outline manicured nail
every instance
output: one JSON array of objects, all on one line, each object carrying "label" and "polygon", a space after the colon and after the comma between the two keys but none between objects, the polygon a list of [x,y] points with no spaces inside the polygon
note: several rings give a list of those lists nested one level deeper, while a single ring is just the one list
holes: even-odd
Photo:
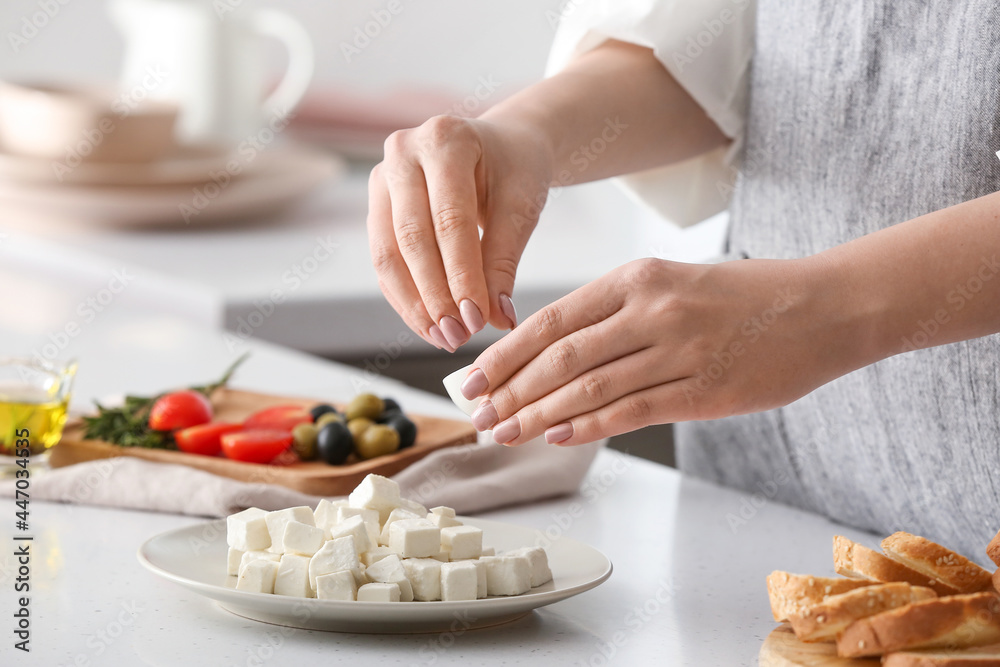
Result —
[{"label": "manicured nail", "polygon": [[493,439],[500,444],[505,444],[510,442],[517,438],[521,433],[521,425],[518,417],[515,415],[502,422],[493,429]]},{"label": "manicured nail", "polygon": [[481,312],[474,302],[469,299],[465,299],[460,302],[459,307],[460,312],[465,325],[472,335],[483,329],[485,325]]},{"label": "manicured nail", "polygon": [[481,369],[474,369],[461,384],[460,389],[463,396],[470,401],[479,396],[487,389],[489,383],[484,373]]},{"label": "manicured nail", "polygon": [[484,399],[473,413],[471,420],[473,425],[477,431],[486,431],[493,427],[499,420],[498,414],[490,399]]},{"label": "manicured nail", "polygon": [[548,444],[557,444],[569,439],[574,433],[574,426],[570,423],[563,423],[550,428],[545,431],[545,439]]},{"label": "manicured nail", "polygon": [[504,294],[500,294],[498,299],[502,313],[511,321],[511,330],[517,326],[517,315],[516,310],[510,296]]},{"label": "manicured nail", "polygon": [[430,336],[436,341],[440,348],[444,349],[450,352],[454,352],[455,348],[450,344],[440,329],[437,325],[432,325],[429,329]]},{"label": "manicured nail", "polygon": [[449,316],[441,317],[439,324],[440,328],[452,349],[453,352],[469,339],[469,335],[464,326],[453,317]]}]

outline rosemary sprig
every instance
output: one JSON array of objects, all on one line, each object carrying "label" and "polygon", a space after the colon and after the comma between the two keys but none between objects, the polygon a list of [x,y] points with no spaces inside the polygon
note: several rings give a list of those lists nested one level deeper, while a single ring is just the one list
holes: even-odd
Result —
[{"label": "rosemary sprig", "polygon": [[[148,425],[148,413],[155,401],[169,392],[152,397],[126,396],[122,407],[108,408],[95,401],[97,415],[82,418],[85,424],[85,437],[89,439],[97,439],[121,446],[166,449],[177,449],[171,433],[151,430]],[[189,387],[204,394],[209,398],[218,389],[227,385],[236,370],[250,354],[246,353],[232,363],[218,381],[207,385]]]}]

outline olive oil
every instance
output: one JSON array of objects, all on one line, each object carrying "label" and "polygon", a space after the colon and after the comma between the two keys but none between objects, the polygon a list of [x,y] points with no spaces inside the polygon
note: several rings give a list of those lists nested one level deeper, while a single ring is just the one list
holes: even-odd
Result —
[{"label": "olive oil", "polygon": [[68,396],[60,398],[51,396],[46,392],[30,385],[18,388],[10,387],[0,388],[0,455],[14,456],[16,452],[15,444],[19,438],[16,434],[23,429],[27,429],[31,455],[43,453],[59,441],[67,417]]}]

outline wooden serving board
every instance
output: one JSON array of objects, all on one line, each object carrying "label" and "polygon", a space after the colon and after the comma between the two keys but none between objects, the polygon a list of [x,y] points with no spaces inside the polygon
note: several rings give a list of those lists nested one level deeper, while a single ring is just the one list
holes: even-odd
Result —
[{"label": "wooden serving board", "polygon": [[759,654],[759,667],[877,667],[880,663],[880,658],[862,659],[838,658],[834,643],[806,643],[797,639],[789,625],[783,624],[771,632],[765,640]]},{"label": "wooden serving board", "polygon": [[[312,495],[331,496],[348,494],[369,473],[391,476],[438,449],[476,442],[476,432],[469,422],[407,414],[419,431],[414,446],[392,454],[364,461],[356,459],[353,454],[344,465],[335,466],[319,461],[301,462],[285,465],[243,463],[224,458],[197,455],[171,450],[116,446],[105,441],[83,439],[83,422],[68,423],[60,443],[51,449],[49,462],[52,467],[61,467],[92,460],[122,456],[130,456],[152,461],[185,465],[211,473],[242,481],[275,484]],[[278,405],[301,405],[307,408],[326,401],[263,394],[224,388],[213,393],[212,400],[216,421],[240,422],[257,410]]]}]

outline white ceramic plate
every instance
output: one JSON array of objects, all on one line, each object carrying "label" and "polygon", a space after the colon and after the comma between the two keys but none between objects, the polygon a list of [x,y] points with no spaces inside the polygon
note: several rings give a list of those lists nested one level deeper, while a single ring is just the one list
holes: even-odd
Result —
[{"label": "white ceramic plate", "polygon": [[[225,519],[169,531],[153,537],[141,546],[137,555],[141,564],[154,573],[218,602],[226,610],[243,617],[274,624],[316,630],[361,633],[410,633],[454,631],[460,628],[481,628],[513,621],[540,607],[560,601],[591,589],[608,579],[612,571],[610,560],[596,549],[575,540],[561,538],[545,546],[554,580],[521,596],[496,597],[464,602],[414,602],[404,603],[348,602],[287,597],[235,590],[235,577],[226,577],[227,544]],[[535,544],[540,533],[531,529],[489,520],[461,517],[462,523],[483,528],[484,544],[502,551]]]}]

